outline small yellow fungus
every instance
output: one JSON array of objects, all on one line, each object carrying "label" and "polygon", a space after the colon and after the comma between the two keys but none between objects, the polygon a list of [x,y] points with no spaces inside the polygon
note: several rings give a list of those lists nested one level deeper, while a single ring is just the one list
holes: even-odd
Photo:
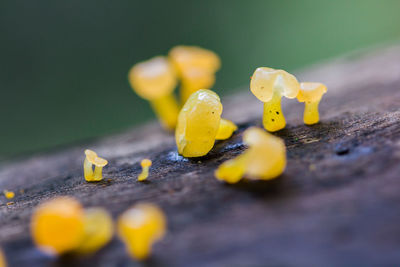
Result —
[{"label": "small yellow fungus", "polygon": [[310,82],[301,82],[300,85],[300,91],[297,97],[299,102],[305,102],[305,108],[303,118],[305,124],[310,125],[315,124],[319,122],[319,114],[318,107],[321,99],[323,95],[327,92],[327,88],[324,84],[320,83]]},{"label": "small yellow fungus", "polygon": [[296,78],[292,75],[283,70],[276,70],[271,68],[261,67],[256,69],[251,79],[250,88],[251,92],[261,101],[264,102],[263,121],[264,128],[270,132],[274,132],[283,129],[286,125],[286,121],[281,108],[281,100],[282,96],[292,99],[298,95],[300,88],[300,86]]},{"label": "small yellow fungus", "polygon": [[221,115],[223,107],[217,94],[210,90],[206,89],[201,89],[191,95],[181,110],[179,114],[177,127],[175,133],[175,137],[178,150],[178,153],[186,157],[198,157],[206,155],[211,150],[214,145],[216,136],[219,128]]},{"label": "small yellow fungus", "polygon": [[80,244],[74,251],[80,254],[88,254],[93,253],[100,249],[108,243],[112,238],[114,230],[113,221],[111,216],[105,209],[101,208],[89,208],[85,209],[83,223],[84,221],[84,234],[82,240]]},{"label": "small yellow fungus", "polygon": [[152,164],[152,161],[149,159],[143,159],[141,162],[142,171],[139,175],[138,177],[138,181],[142,181],[146,180],[149,174],[149,169]]},{"label": "small yellow fungus", "polygon": [[1,249],[0,250],[0,267],[5,267],[7,266],[5,257]]},{"label": "small yellow fungus", "polygon": [[169,53],[169,57],[174,65],[181,80],[182,80],[181,91],[181,100],[184,104],[190,95],[200,89],[207,88],[211,88],[215,82],[215,74],[220,67],[221,63],[218,55],[211,51],[200,47],[192,46],[175,46]]},{"label": "small yellow fungus", "polygon": [[175,129],[179,108],[178,104],[173,94],[173,91],[177,84],[177,77],[174,68],[165,57],[159,56],[137,64],[132,67],[129,73],[129,82],[134,91],[141,97],[149,101],[154,111],[162,124],[166,129],[171,130]]},{"label": "small yellow fungus", "polygon": [[11,199],[15,197],[15,193],[11,191],[4,190],[3,192],[5,196],[7,199]]},{"label": "small yellow fungus", "polygon": [[119,218],[118,223],[118,234],[125,244],[128,252],[132,257],[141,260],[146,259],[150,254],[152,246],[155,242],[163,238],[166,230],[166,219],[164,213],[156,205],[145,203],[138,204],[124,212]]},{"label": "small yellow fungus", "polygon": [[245,175],[248,179],[263,180],[268,180],[273,179],[282,174],[286,166],[286,148],[283,140],[256,127],[253,127],[246,130],[243,135],[243,141],[249,148],[242,154],[235,158],[222,163],[218,168],[215,173],[216,178],[230,183],[237,183]]},{"label": "small yellow fungus", "polygon": [[[86,157],[84,161],[84,174],[85,180],[89,182],[100,181],[103,179],[102,172],[103,167],[107,165],[108,161],[102,158],[98,157],[98,156],[94,151],[87,149],[85,152]],[[93,172],[93,165],[95,165],[94,170]]]},{"label": "small yellow fungus", "polygon": [[43,251],[50,254],[57,255],[70,251],[78,247],[82,240],[84,233],[84,212],[80,203],[75,199],[68,197],[59,197],[40,204],[33,214],[31,224],[31,232],[34,243]]},{"label": "small yellow fungus", "polygon": [[232,121],[225,119],[221,118],[217,134],[215,139],[218,140],[225,140],[231,137],[232,135],[238,128]]}]

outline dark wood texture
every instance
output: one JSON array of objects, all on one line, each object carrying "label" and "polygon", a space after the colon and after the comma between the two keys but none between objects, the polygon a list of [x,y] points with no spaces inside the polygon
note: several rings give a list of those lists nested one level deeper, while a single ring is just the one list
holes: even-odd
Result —
[{"label": "dark wood texture", "polygon": [[[105,206],[115,217],[133,204],[143,200],[159,204],[168,216],[168,236],[155,246],[152,258],[142,265],[149,266],[399,266],[400,262],[400,46],[394,46],[358,53],[310,68],[297,74],[301,81],[320,81],[326,83],[329,91],[321,102],[321,123],[314,126],[305,126],[302,122],[303,105],[295,100],[285,101],[283,109],[288,123],[287,128],[277,133],[287,144],[288,165],[284,174],[278,179],[267,182],[243,181],[235,185],[227,185],[216,180],[212,174],[219,164],[241,153],[245,148],[241,142],[242,133],[248,126],[261,126],[262,104],[247,90],[224,99],[224,116],[238,123],[240,128],[231,139],[217,143],[207,157],[191,160],[178,156],[172,135],[166,134],[154,123],[111,137],[5,164],[0,168],[0,189],[14,190],[17,194],[11,206],[4,197],[0,196],[0,240],[11,266],[135,266],[140,264],[129,259],[121,242],[116,238],[108,246],[91,257],[84,258],[64,257],[60,259],[49,258],[37,251],[30,241],[29,223],[33,207],[57,195],[70,195],[79,199],[85,206]],[[110,161],[104,171],[105,181],[98,183],[85,183],[82,172],[83,152],[85,148],[91,148]],[[139,161],[147,156],[154,162],[148,181],[142,183],[135,181],[140,169]]]}]

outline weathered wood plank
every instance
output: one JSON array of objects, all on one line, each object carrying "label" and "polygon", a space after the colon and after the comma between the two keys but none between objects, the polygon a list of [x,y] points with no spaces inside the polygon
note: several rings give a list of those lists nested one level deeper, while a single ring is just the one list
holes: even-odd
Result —
[{"label": "weathered wood plank", "polygon": [[[138,201],[151,201],[161,206],[168,216],[169,232],[166,238],[155,246],[154,255],[146,264],[150,266],[341,266],[399,265],[400,260],[400,91],[400,46],[353,55],[314,67],[298,74],[301,80],[320,81],[326,83],[330,89],[321,103],[321,123],[310,127],[302,124],[302,103],[286,101],[283,108],[289,127],[275,134],[284,139],[288,149],[288,166],[283,176],[276,180],[267,182],[243,181],[236,185],[228,185],[218,182],[213,176],[214,170],[220,163],[237,155],[244,149],[241,139],[242,133],[249,125],[261,125],[262,105],[247,91],[224,100],[224,116],[239,123],[240,129],[230,140],[219,142],[208,156],[194,160],[187,160],[177,155],[173,137],[163,132],[155,123],[115,136],[60,151],[38,155],[27,159],[2,165],[0,171],[0,187],[18,192],[13,205],[7,206],[5,198],[0,199],[0,240],[5,250],[10,266],[77,265],[123,266],[136,264],[128,258],[121,243],[116,239],[93,257],[83,259],[67,258],[56,260],[40,254],[32,245],[29,238],[29,221],[32,210],[38,203],[55,196],[68,194],[77,197],[86,206],[102,206],[111,211],[114,217]],[[96,184],[84,183],[82,171],[83,151],[86,147],[92,148],[111,162],[104,172],[107,181]],[[140,171],[139,162],[143,157],[150,157],[154,162],[149,182],[137,183],[136,177]]]}]

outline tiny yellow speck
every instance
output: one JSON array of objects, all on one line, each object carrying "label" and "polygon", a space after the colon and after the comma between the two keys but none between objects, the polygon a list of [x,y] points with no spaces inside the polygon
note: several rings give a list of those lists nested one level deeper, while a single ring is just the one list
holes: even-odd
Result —
[{"label": "tiny yellow speck", "polygon": [[315,171],[316,169],[316,168],[315,164],[310,164],[309,167],[310,172],[311,171]]}]

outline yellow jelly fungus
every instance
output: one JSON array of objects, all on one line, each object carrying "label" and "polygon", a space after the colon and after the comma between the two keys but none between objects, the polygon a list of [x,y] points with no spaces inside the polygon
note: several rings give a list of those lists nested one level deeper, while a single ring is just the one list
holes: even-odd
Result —
[{"label": "yellow jelly fungus", "polygon": [[261,101],[264,102],[263,121],[264,128],[270,132],[274,132],[283,129],[286,125],[286,121],[281,108],[281,100],[282,96],[292,99],[298,95],[300,88],[300,86],[296,78],[292,75],[283,70],[276,70],[271,68],[261,67],[256,69],[251,79],[250,88],[251,92]]},{"label": "yellow jelly fungus", "polygon": [[223,107],[217,94],[210,90],[206,89],[201,89],[191,95],[181,110],[179,114],[177,127],[175,133],[175,137],[178,150],[178,153],[186,157],[198,157],[206,155],[211,150],[214,145],[216,136],[219,128],[221,115]]},{"label": "yellow jelly fungus", "polygon": [[15,197],[15,193],[11,191],[4,190],[3,192],[5,196],[7,199],[11,199]]},{"label": "yellow jelly fungus", "polygon": [[[98,157],[98,156],[94,151],[87,149],[85,152],[86,157],[84,161],[84,174],[85,180],[89,182],[100,181],[103,179],[102,172],[103,167],[107,165],[108,161],[102,158]],[[93,169],[93,165],[95,165],[94,170]]]},{"label": "yellow jelly fungus", "polygon": [[320,83],[310,82],[301,82],[300,85],[300,91],[297,97],[299,102],[305,102],[305,108],[303,118],[305,124],[310,125],[315,124],[319,122],[319,114],[318,107],[321,99],[323,95],[327,92],[327,88],[324,84]]},{"label": "yellow jelly fungus", "polygon": [[0,249],[0,267],[4,267],[8,266],[6,264],[6,260],[4,255],[2,251]]},{"label": "yellow jelly fungus", "polygon": [[43,251],[50,254],[57,255],[70,251],[78,247],[82,240],[84,233],[84,212],[80,203],[75,199],[68,197],[58,197],[42,204],[34,211],[31,223],[31,231],[33,240],[38,247]]},{"label": "yellow jelly fungus", "polygon": [[156,206],[152,204],[144,203],[142,204],[138,204],[126,211],[119,217],[118,224],[118,232],[120,237],[125,244],[128,252],[131,256],[139,260],[145,260],[150,254],[152,246],[155,242],[163,238],[166,230],[166,219],[164,213]]},{"label": "yellow jelly fungus", "polygon": [[160,122],[166,129],[171,130],[175,129],[179,108],[178,104],[173,94],[173,91],[177,84],[177,78],[174,68],[165,57],[159,56],[137,64],[132,67],[129,73],[129,82],[134,91],[141,97],[149,101]]},{"label": "yellow jelly fungus", "polygon": [[220,124],[218,129],[217,134],[215,138],[217,140],[225,140],[231,137],[232,135],[238,128],[232,121],[225,119],[221,118],[220,120]]},{"label": "yellow jelly fungus", "polygon": [[175,46],[169,53],[169,57],[174,65],[181,80],[182,80],[181,89],[181,100],[184,104],[190,95],[200,89],[207,88],[211,88],[215,82],[215,74],[220,67],[221,63],[218,55],[211,51],[200,47],[192,46]]},{"label": "yellow jelly fungus", "polygon": [[138,177],[138,181],[143,181],[147,179],[149,174],[149,169],[152,164],[152,161],[149,159],[143,159],[141,162],[142,171],[139,175]]},{"label": "yellow jelly fungus", "polygon": [[97,251],[107,244],[112,238],[114,230],[113,221],[110,214],[106,210],[102,208],[89,208],[84,211],[84,220],[83,218],[84,226],[84,234],[82,240],[80,244],[74,251],[80,254],[88,254],[93,253]]},{"label": "yellow jelly fungus", "polygon": [[245,175],[248,179],[263,180],[268,180],[273,179],[282,174],[286,166],[286,148],[283,140],[256,127],[253,127],[246,130],[243,135],[243,141],[249,148],[243,153],[237,157],[221,164],[218,168],[215,173],[216,178],[230,183],[237,183]]}]

